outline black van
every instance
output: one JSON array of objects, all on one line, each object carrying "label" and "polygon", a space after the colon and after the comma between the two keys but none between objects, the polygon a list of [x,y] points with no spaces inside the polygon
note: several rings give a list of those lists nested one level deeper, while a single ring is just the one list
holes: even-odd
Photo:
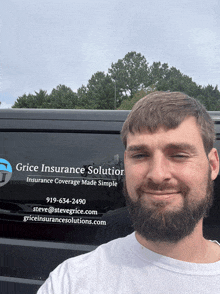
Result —
[{"label": "black van", "polygon": [[[125,236],[133,231],[122,192],[124,171],[123,162],[124,148],[120,138],[120,131],[129,111],[65,110],[46,110],[8,109],[0,111],[0,130],[1,134],[0,155],[0,248],[1,255],[0,274],[0,293],[35,293],[51,271],[65,259],[93,250],[99,245],[110,240],[121,236]],[[204,234],[208,238],[220,241],[220,185],[218,176],[215,186],[215,201],[209,217],[204,222]],[[209,112],[215,122],[217,140],[215,146],[220,152],[220,112]]]}]

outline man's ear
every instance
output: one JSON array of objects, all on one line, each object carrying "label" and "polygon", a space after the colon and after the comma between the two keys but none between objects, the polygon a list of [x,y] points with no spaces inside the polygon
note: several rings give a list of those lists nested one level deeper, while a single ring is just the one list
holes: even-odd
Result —
[{"label": "man's ear", "polygon": [[212,148],[212,149],[209,154],[208,157],[211,170],[211,179],[214,180],[215,180],[218,175],[219,171],[219,158],[218,153],[216,149],[217,148]]}]

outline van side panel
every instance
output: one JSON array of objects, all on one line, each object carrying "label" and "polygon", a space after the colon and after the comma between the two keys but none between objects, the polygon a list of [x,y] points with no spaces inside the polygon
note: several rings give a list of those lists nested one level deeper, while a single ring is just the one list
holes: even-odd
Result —
[{"label": "van side panel", "polygon": [[[123,164],[124,148],[120,136],[120,131],[129,111],[52,110],[9,109],[0,111],[0,134],[1,138],[0,151],[0,248],[3,257],[0,262],[0,293],[35,293],[51,271],[65,259],[94,250],[98,245],[119,237],[125,236],[134,230],[125,204],[123,189],[124,168]],[[214,204],[210,212],[210,216],[204,220],[204,234],[206,238],[220,241],[220,180],[219,175],[215,182]],[[215,146],[220,152],[220,112],[210,112],[215,123],[216,133],[216,141]]]}]

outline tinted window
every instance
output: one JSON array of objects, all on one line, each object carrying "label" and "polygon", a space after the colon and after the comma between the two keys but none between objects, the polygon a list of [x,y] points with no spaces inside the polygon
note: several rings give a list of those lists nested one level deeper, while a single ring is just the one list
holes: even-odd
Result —
[{"label": "tinted window", "polygon": [[[36,237],[42,240],[56,237],[59,242],[59,230],[61,230],[60,241],[66,241],[84,243],[98,243],[104,241],[103,236],[117,237],[117,227],[115,232],[111,231],[111,223],[119,223],[126,212],[124,208],[124,199],[122,192],[124,170],[123,165],[123,155],[124,149],[121,142],[119,134],[77,133],[60,133],[20,132],[1,132],[2,143],[0,149],[0,157],[8,161],[12,167],[12,176],[10,181],[1,187],[0,216],[2,220],[15,221],[25,226],[29,224],[34,228],[35,233],[25,234],[28,239]],[[44,232],[36,234],[42,227]],[[54,229],[56,233],[54,237],[51,233]],[[51,232],[48,237],[47,231]]]}]

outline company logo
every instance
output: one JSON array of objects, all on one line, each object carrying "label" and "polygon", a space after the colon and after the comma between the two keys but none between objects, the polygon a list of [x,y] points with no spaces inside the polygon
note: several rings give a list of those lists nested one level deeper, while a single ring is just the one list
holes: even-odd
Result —
[{"label": "company logo", "polygon": [[8,183],[11,178],[12,174],[12,169],[11,165],[7,160],[0,158],[0,187],[1,187]]}]

